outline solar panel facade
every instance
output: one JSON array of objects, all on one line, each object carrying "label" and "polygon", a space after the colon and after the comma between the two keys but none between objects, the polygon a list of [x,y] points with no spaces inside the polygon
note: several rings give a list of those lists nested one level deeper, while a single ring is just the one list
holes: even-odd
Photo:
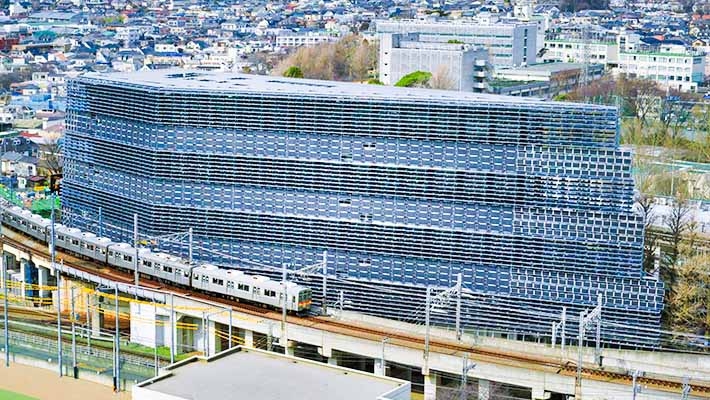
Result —
[{"label": "solar panel facade", "polygon": [[[617,144],[617,109],[609,107],[390,88],[216,73],[175,74],[155,71],[147,75],[87,75],[69,83],[63,203],[65,223],[94,231],[99,206],[111,237],[131,238],[133,213],[139,213],[141,232],[154,235],[194,229],[197,245],[195,256],[213,262],[226,262],[225,253],[244,261],[238,267],[271,275],[279,272],[265,267],[289,263],[293,269],[317,263],[327,249],[332,295],[343,289],[352,309],[405,320],[422,308],[425,286],[451,287],[460,272],[470,297],[464,304],[465,327],[525,333],[546,333],[564,305],[571,316],[595,305],[600,292],[604,297],[604,319],[614,322],[602,330],[606,341],[647,344],[658,339],[653,333],[632,336],[620,324],[652,330],[659,328],[664,284],[642,276],[643,222],[632,211],[634,183],[631,174],[631,155]],[[452,314],[436,316],[439,323],[452,323]],[[577,324],[567,324],[571,337]]]}]

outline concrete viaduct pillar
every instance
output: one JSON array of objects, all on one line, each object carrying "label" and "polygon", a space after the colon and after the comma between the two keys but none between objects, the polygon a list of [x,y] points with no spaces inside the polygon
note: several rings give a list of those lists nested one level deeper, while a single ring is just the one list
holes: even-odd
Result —
[{"label": "concrete viaduct pillar", "polygon": [[431,372],[429,374],[424,376],[424,400],[435,400],[437,392],[437,387],[439,379],[438,374]]},{"label": "concrete viaduct pillar", "polygon": [[254,348],[254,332],[250,330],[245,330],[244,333],[244,346],[250,348]]}]

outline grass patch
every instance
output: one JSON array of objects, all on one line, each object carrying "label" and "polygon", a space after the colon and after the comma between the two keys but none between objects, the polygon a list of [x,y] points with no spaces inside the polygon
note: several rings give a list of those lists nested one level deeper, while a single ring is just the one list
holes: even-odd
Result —
[{"label": "grass patch", "polygon": [[0,400],[39,400],[36,398],[32,397],[13,392],[8,391],[6,390],[0,389]]}]

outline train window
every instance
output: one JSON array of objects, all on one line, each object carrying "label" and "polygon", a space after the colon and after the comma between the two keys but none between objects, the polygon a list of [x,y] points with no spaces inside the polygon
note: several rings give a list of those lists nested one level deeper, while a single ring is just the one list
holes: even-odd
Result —
[{"label": "train window", "polygon": [[124,255],[123,257],[124,261],[129,262],[133,261],[132,260],[132,256],[128,255]]},{"label": "train window", "polygon": [[212,283],[218,285],[222,286],[224,285],[224,281],[222,279],[214,278],[212,279]]},{"label": "train window", "polygon": [[200,276],[198,275],[194,275],[194,280],[199,280]]},{"label": "train window", "polygon": [[27,225],[27,222],[23,220],[19,223],[21,223],[21,225]]},{"label": "train window", "polygon": [[176,268],[175,270],[175,274],[179,275],[183,273],[182,269]]},{"label": "train window", "polygon": [[249,291],[249,286],[245,284],[239,283],[238,285],[238,289],[244,291]]},{"label": "train window", "polygon": [[163,271],[168,273],[172,273],[173,272],[173,268],[169,266],[163,266]]},{"label": "train window", "polygon": [[65,236],[63,235],[59,235],[58,234],[57,239],[63,241],[65,240]]},{"label": "train window", "polygon": [[72,239],[71,242],[72,245],[77,246],[79,245],[79,241],[75,239]]},{"label": "train window", "polygon": [[276,297],[276,292],[273,290],[264,290],[264,295],[268,297]]},{"label": "train window", "polygon": [[151,268],[152,268],[152,262],[147,260],[143,260],[142,264],[146,267]]},{"label": "train window", "polygon": [[209,281],[209,277],[207,276],[202,276],[202,282],[204,283],[208,283]]},{"label": "train window", "polygon": [[114,252],[113,251],[109,251],[109,256],[113,257],[114,256]]},{"label": "train window", "polygon": [[95,249],[94,245],[88,244],[86,246],[87,250],[94,251],[92,250],[96,250]]},{"label": "train window", "polygon": [[234,289],[234,282],[228,281],[227,282],[227,288],[230,289]]}]

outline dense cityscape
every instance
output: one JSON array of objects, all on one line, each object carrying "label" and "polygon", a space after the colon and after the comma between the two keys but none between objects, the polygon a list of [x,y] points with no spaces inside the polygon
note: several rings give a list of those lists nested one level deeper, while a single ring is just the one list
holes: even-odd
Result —
[{"label": "dense cityscape", "polygon": [[2,356],[0,399],[217,399],[534,399],[708,399],[710,393],[710,2],[637,2],[593,0],[256,2],[81,0],[0,1],[0,168]]}]

